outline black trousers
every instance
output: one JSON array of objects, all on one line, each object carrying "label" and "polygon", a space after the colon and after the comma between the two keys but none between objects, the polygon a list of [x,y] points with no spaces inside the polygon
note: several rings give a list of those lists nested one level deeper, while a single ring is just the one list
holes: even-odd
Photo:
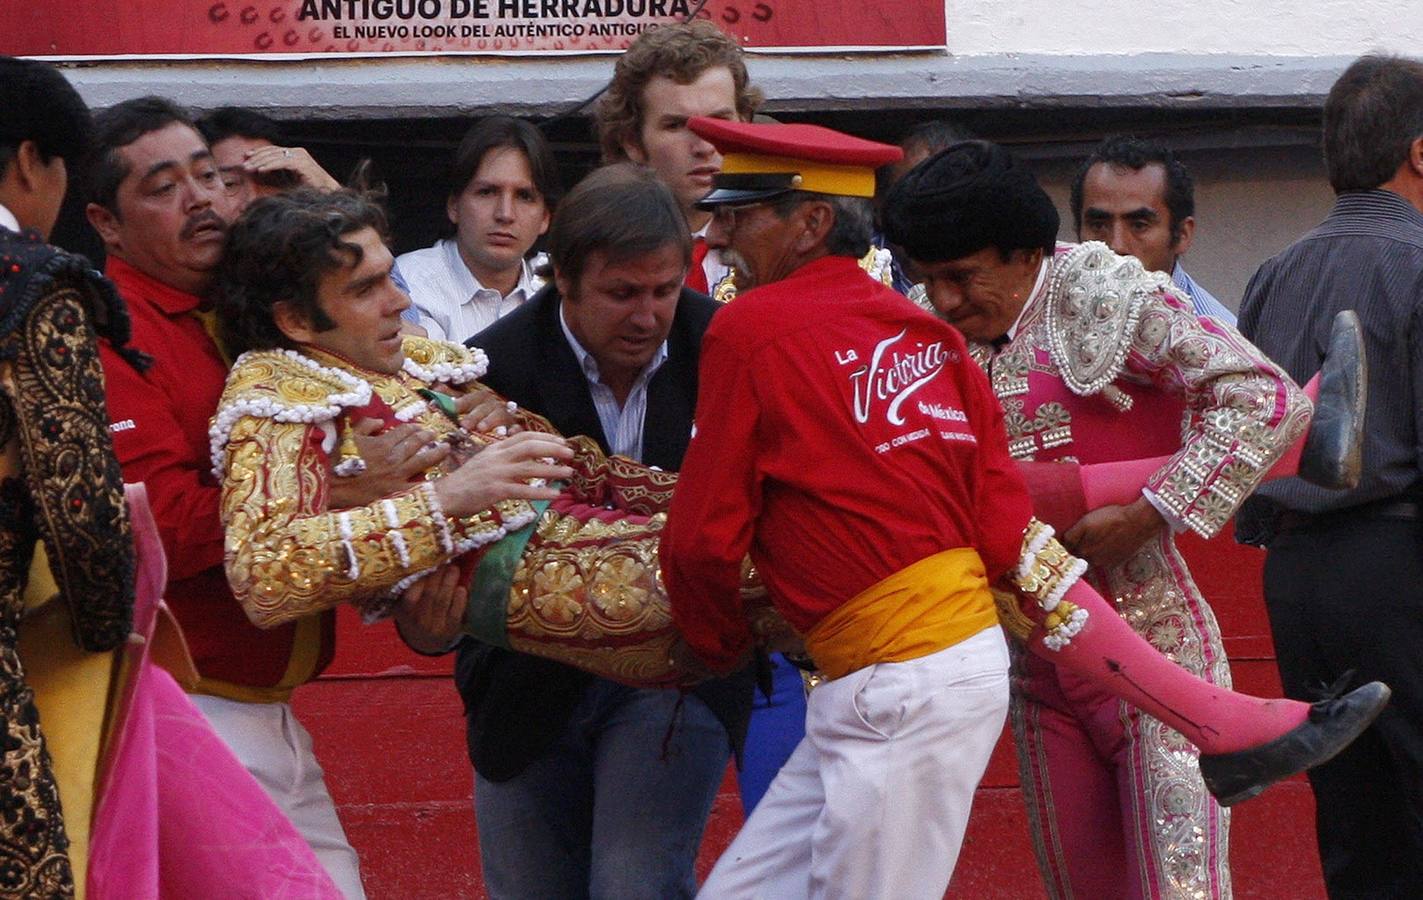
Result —
[{"label": "black trousers", "polygon": [[1350,669],[1358,671],[1349,688],[1374,679],[1386,682],[1393,690],[1392,701],[1373,727],[1333,760],[1308,773],[1317,802],[1316,827],[1322,864],[1330,900],[1423,897],[1423,522],[1334,515],[1278,537],[1270,543],[1264,575],[1265,593],[1282,680],[1287,697],[1308,701],[1318,699],[1322,688]]}]

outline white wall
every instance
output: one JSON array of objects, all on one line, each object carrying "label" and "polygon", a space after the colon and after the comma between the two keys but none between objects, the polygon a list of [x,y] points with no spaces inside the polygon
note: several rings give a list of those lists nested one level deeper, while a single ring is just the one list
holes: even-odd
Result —
[{"label": "white wall", "polygon": [[949,52],[962,56],[1014,53],[1089,54],[1196,53],[1300,56],[1323,55],[1354,55],[1377,49],[1416,56],[1423,47],[1423,0],[1208,0],[1153,2],[1146,0],[1084,0],[1069,4],[1056,0],[946,0]]}]

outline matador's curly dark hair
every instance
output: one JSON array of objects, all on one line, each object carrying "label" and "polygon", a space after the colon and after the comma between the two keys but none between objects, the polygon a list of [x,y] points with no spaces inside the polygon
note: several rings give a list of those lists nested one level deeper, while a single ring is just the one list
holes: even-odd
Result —
[{"label": "matador's curly dark hair", "polygon": [[330,192],[303,189],[260,199],[249,206],[229,230],[211,293],[219,321],[219,334],[226,351],[233,357],[245,351],[284,347],[291,343],[276,325],[273,307],[284,301],[321,331],[335,326],[318,305],[318,288],[323,274],[361,262],[362,250],[344,237],[369,226],[388,240],[387,220],[382,207],[367,195],[345,190]]}]

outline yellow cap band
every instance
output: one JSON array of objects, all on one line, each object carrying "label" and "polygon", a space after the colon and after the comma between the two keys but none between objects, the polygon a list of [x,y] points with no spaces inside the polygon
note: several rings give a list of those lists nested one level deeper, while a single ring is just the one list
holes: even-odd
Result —
[{"label": "yellow cap band", "polygon": [[819,193],[870,198],[874,196],[875,188],[874,168],[866,166],[839,165],[788,157],[733,152],[723,156],[722,174],[770,174],[789,173],[798,174],[801,180],[795,189]]}]

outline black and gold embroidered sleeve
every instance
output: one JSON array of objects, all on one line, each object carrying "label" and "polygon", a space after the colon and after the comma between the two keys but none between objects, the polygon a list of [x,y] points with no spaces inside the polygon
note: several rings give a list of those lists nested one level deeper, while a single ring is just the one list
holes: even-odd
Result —
[{"label": "black and gold embroidered sleeve", "polygon": [[135,563],[133,545],[124,503],[122,478],[108,432],[104,385],[95,332],[87,318],[90,284],[57,278],[49,283],[29,309],[22,324],[3,337],[0,351],[10,362],[3,386],[13,406],[27,484],[33,501],[38,532],[46,547],[55,580],[71,611],[77,644],[90,651],[108,650],[124,642],[131,628]]}]

